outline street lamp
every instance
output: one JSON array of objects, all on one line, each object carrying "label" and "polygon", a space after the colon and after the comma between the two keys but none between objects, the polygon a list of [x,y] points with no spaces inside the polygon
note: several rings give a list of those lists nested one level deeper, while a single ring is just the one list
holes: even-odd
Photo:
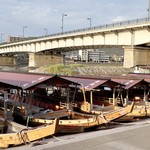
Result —
[{"label": "street lamp", "polygon": [[3,40],[4,33],[1,33],[0,39],[1,37],[1,42],[2,44]]},{"label": "street lamp", "polygon": [[66,14],[62,14],[62,25],[61,30],[62,28],[62,32],[63,34],[64,22],[64,17],[68,15]]},{"label": "street lamp", "polygon": [[24,33],[26,27],[27,29],[27,26],[23,26],[23,36],[24,38]]},{"label": "street lamp", "polygon": [[90,29],[92,25],[91,21],[91,18],[87,18],[88,21],[89,19],[90,27]]},{"label": "street lamp", "polygon": [[46,36],[48,33],[48,32],[47,28],[44,28]]},{"label": "street lamp", "polygon": [[150,17],[150,0],[149,0],[148,7],[147,12],[148,10],[148,20]]}]

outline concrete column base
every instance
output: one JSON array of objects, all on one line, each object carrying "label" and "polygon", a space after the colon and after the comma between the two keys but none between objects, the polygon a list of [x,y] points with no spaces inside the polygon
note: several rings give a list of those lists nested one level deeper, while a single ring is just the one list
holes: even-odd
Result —
[{"label": "concrete column base", "polygon": [[130,48],[132,47],[128,47],[124,48],[124,65],[123,63],[124,68],[130,68],[137,65],[150,65],[150,49],[148,48],[140,47],[136,47]]},{"label": "concrete column base", "polygon": [[64,55],[56,54],[43,54],[33,53],[29,53],[29,67],[39,67],[47,65],[62,64],[64,64]]}]

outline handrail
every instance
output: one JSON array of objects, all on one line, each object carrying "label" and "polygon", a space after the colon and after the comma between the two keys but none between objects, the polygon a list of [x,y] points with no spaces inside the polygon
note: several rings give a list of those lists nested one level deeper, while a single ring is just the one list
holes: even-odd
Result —
[{"label": "handrail", "polygon": [[[43,36],[36,37],[24,38],[20,38],[20,40],[18,42],[31,40],[43,38],[49,37],[53,37],[56,36],[69,34],[74,33],[84,32],[91,31],[99,29],[107,29],[111,28],[120,27],[126,25],[126,26],[131,25],[136,25],[138,24],[150,22],[150,18],[143,18],[139,19],[129,20],[126,21],[118,22],[110,24],[100,25],[101,26],[96,26],[89,28],[85,28],[79,29],[68,31],[61,33],[56,33]],[[14,42],[3,42],[5,43],[0,43],[0,45],[1,45],[12,43],[16,43]]]}]

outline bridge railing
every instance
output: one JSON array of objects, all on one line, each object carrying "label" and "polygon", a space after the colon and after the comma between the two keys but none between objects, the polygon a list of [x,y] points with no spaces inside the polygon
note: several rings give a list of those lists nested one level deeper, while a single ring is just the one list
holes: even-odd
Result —
[{"label": "bridge railing", "polygon": [[150,20],[150,18],[143,18],[141,19],[137,19],[125,21],[119,22],[108,24],[97,26],[96,26],[89,28],[78,29],[76,30],[64,32],[63,34],[73,33],[77,32],[81,32],[85,31],[94,30],[101,29],[110,28],[124,26],[133,25],[143,23],[149,22]]},{"label": "bridge railing", "polygon": [[[23,39],[23,38],[18,41],[18,42],[31,40],[43,38],[49,37],[53,37],[56,36],[69,34],[74,33],[78,33],[83,32],[96,30],[101,29],[113,28],[117,27],[126,26],[139,24],[144,23],[150,22],[150,18],[140,18],[142,19],[137,19],[125,21],[119,22],[108,24],[98,26],[94,26],[90,28],[85,28],[79,29],[68,31],[62,33],[58,33],[42,36],[37,37],[33,38],[33,37]],[[0,43],[0,45],[9,44],[6,42],[2,43]],[[11,43],[13,43],[12,41]]]}]

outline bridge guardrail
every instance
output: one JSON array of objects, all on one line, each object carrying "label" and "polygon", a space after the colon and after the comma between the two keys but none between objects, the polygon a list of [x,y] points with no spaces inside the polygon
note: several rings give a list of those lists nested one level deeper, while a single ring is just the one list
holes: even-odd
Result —
[{"label": "bridge guardrail", "polygon": [[[119,22],[108,24],[97,26],[96,26],[89,28],[85,28],[79,29],[68,31],[61,33],[56,33],[48,35],[36,37],[35,38],[31,37],[33,38],[27,38],[19,40],[18,42],[32,40],[42,38],[57,36],[62,35],[73,33],[76,33],[93,30],[102,29],[117,27],[120,27],[126,25],[133,25],[143,23],[150,22],[150,18],[140,18],[142,19],[137,19],[125,21]],[[8,44],[8,42],[3,42],[5,43],[0,43],[0,45]],[[9,43],[13,43],[15,42],[11,42]]]}]

